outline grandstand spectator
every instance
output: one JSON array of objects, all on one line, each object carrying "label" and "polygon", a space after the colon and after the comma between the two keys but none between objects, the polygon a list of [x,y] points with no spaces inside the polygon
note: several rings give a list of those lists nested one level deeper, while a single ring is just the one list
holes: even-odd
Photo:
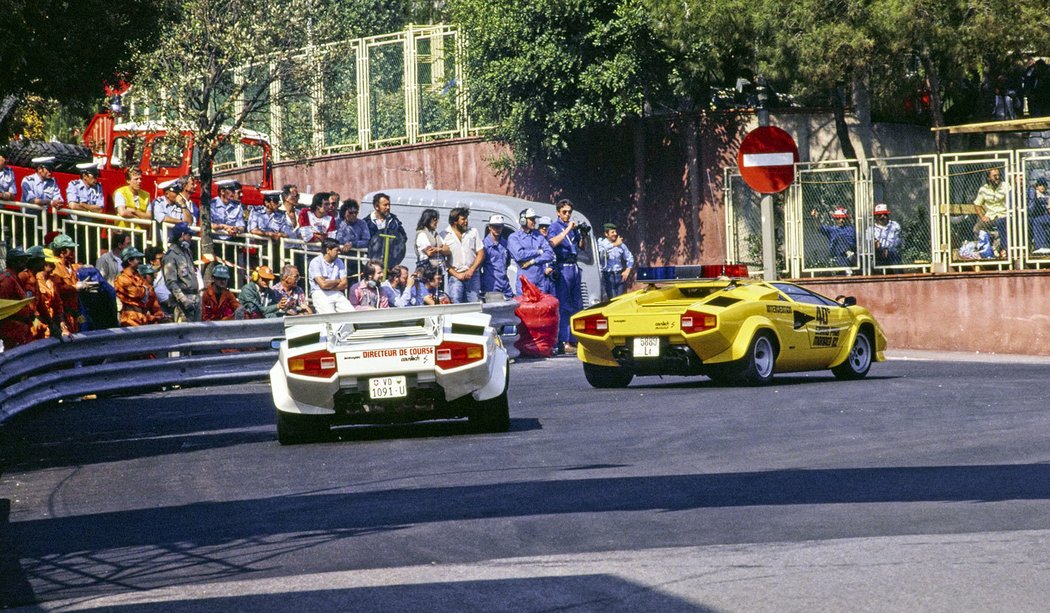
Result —
[{"label": "grandstand spectator", "polygon": [[281,192],[276,190],[263,191],[263,207],[253,207],[249,217],[247,229],[250,234],[271,239],[276,241],[281,239],[291,237],[293,229],[286,216],[280,209]]},{"label": "grandstand spectator", "polygon": [[0,200],[13,201],[17,199],[17,188],[14,174],[12,169],[6,165],[6,158],[4,149],[0,149]]},{"label": "grandstand spectator", "polygon": [[392,307],[401,307],[408,306],[407,302],[411,295],[411,290],[415,283],[415,275],[410,275],[408,268],[402,265],[399,265],[389,270],[386,278],[380,287],[387,299],[388,304]]},{"label": "grandstand spectator", "polygon": [[77,245],[72,238],[64,234],[58,234],[49,245],[56,259],[54,271],[50,275],[57,296],[62,301],[62,305],[65,324],[70,333],[79,332],[85,320],[81,313],[78,291],[98,291],[98,284],[92,282],[79,279],[77,272],[80,267],[76,262],[76,250]]},{"label": "grandstand spectator", "polygon": [[298,230],[300,239],[309,242],[320,242],[325,238],[334,237],[337,230],[336,219],[332,216],[327,214],[327,193],[315,194],[309,208],[300,213]]},{"label": "grandstand spectator", "polygon": [[353,284],[349,290],[349,301],[357,310],[364,309],[389,308],[390,304],[387,297],[379,288],[383,271],[381,263],[374,260],[369,260],[362,269],[359,281]]},{"label": "grandstand spectator", "polygon": [[340,244],[341,253],[347,253],[352,249],[364,249],[368,247],[370,236],[368,225],[364,220],[359,218],[359,205],[357,201],[352,199],[346,199],[339,210],[338,226],[335,238]]},{"label": "grandstand spectator", "polygon": [[896,265],[901,263],[900,247],[902,243],[900,223],[890,219],[890,210],[886,204],[876,204],[873,213],[873,226],[868,228],[866,232],[866,240],[872,242],[875,252],[875,262],[877,266]]},{"label": "grandstand spectator", "polygon": [[163,321],[166,317],[160,307],[151,283],[138,271],[144,257],[144,253],[133,247],[129,247],[122,252],[121,257],[125,267],[114,283],[114,287],[121,306],[119,317],[120,327],[134,327],[156,323]]},{"label": "grandstand spectator", "polygon": [[196,234],[186,223],[178,223],[169,232],[169,247],[163,259],[163,274],[164,282],[170,293],[174,322],[188,321],[193,322],[200,320],[200,283],[190,246],[190,239]]},{"label": "grandstand spectator", "polygon": [[[856,231],[849,218],[849,214],[844,207],[837,207],[832,213],[833,225],[819,224],[818,227],[828,240],[829,251],[833,261],[836,266],[851,268],[856,265]],[[816,209],[812,209],[810,214],[813,219],[819,221],[819,214]]]},{"label": "grandstand spectator", "polygon": [[196,193],[200,186],[200,181],[198,177],[192,174],[188,174],[178,179],[182,186],[182,190],[178,193],[177,198],[178,203],[190,211],[192,218],[191,225],[199,224],[199,217],[200,213],[198,204],[192,200],[193,194]]},{"label": "grandstand spectator", "polygon": [[66,208],[98,213],[104,213],[104,197],[102,187],[99,181],[99,168],[93,161],[87,163],[77,164],[77,168],[80,172],[80,178],[69,182],[66,192]]},{"label": "grandstand spectator", "polygon": [[120,231],[110,231],[109,250],[101,255],[96,262],[95,266],[106,280],[112,285],[123,269],[122,254],[131,244],[131,236],[129,233]]},{"label": "grandstand spectator", "polygon": [[175,179],[160,183],[158,187],[163,190],[163,194],[153,201],[151,205],[154,220],[159,223],[173,224],[181,222],[189,224],[194,223],[193,213],[180,197],[184,187],[180,181]]},{"label": "grandstand spectator", "polygon": [[0,272],[0,299],[12,300],[16,301],[29,299],[20,310],[8,317],[0,320],[0,340],[5,351],[28,343],[33,340],[32,325],[36,318],[34,302],[32,295],[27,295],[18,277],[18,273],[25,268],[27,258],[24,252],[18,248],[13,248],[7,251],[5,269]]},{"label": "grandstand spectator", "polygon": [[479,302],[481,298],[480,269],[485,257],[485,250],[478,232],[469,226],[469,209],[465,207],[454,207],[448,215],[449,225],[443,236],[443,246],[449,250],[448,261],[448,284],[447,293],[454,303],[470,302]]},{"label": "grandstand spectator", "polygon": [[36,172],[23,178],[21,186],[23,202],[45,207],[60,206],[63,202],[61,191],[52,175],[55,164],[55,158],[51,156],[33,158],[31,161]]},{"label": "grandstand spectator", "polygon": [[979,208],[979,219],[972,229],[976,237],[982,231],[995,232],[997,241],[993,241],[993,252],[1001,258],[1006,258],[1008,249],[1007,224],[1007,200],[1009,193],[1009,188],[1006,183],[1001,180],[1001,172],[999,168],[992,168],[987,171],[987,181],[979,189],[973,204]]},{"label": "grandstand spectator", "polygon": [[354,309],[345,294],[348,284],[345,264],[338,258],[339,244],[335,239],[327,238],[321,241],[321,254],[310,260],[308,268],[308,275],[310,286],[310,295],[314,308],[318,314],[353,311]]},{"label": "grandstand spectator", "polygon": [[150,265],[155,270],[151,275],[151,282],[157,297],[158,302],[163,312],[170,318],[173,314],[172,307],[170,301],[170,292],[164,282],[163,274],[162,270],[163,266],[162,262],[164,254],[164,250],[156,246],[146,248],[145,253],[144,262]]},{"label": "grandstand spectator", "polygon": [[219,195],[211,200],[210,208],[211,226],[213,237],[221,240],[230,238],[245,231],[246,225],[243,207],[236,197],[237,193],[241,186],[237,181],[230,180],[216,183],[219,188]]},{"label": "grandstand spectator", "polygon": [[1050,255],[1050,193],[1048,193],[1048,180],[1044,177],[1039,177],[1028,191],[1027,205],[1029,222],[1034,249],[1033,254],[1043,256]]},{"label": "grandstand spectator", "polygon": [[43,270],[37,274],[38,287],[45,307],[47,319],[49,319],[49,336],[54,337],[72,334],[67,324],[67,320],[63,303],[57,289],[53,275],[57,265],[60,261],[50,248],[44,248],[45,261]]},{"label": "grandstand spectator", "polygon": [[38,275],[45,269],[45,252],[43,246],[34,246],[26,251],[26,268],[19,272],[19,280],[26,293],[34,297],[35,320],[31,327],[31,332],[35,340],[49,337],[51,321],[45,300],[40,290]]},{"label": "grandstand spectator", "polygon": [[368,250],[369,258],[380,261],[388,268],[401,263],[405,256],[407,240],[407,235],[401,222],[391,211],[391,202],[389,196],[384,193],[377,193],[373,199],[373,211],[367,216],[365,220],[369,227],[370,239]]},{"label": "grandstand spectator", "polygon": [[202,295],[202,321],[212,321],[217,320],[224,321],[233,320],[241,304],[228,288],[230,276],[230,269],[224,265],[216,265],[212,272],[212,282]]},{"label": "grandstand spectator", "polygon": [[313,311],[308,304],[304,290],[299,286],[300,274],[298,268],[291,264],[287,264],[282,268],[280,282],[274,284],[273,289],[279,301],[283,300],[285,305],[283,312],[287,315],[295,315],[312,314]]},{"label": "grandstand spectator", "polygon": [[294,229],[298,227],[298,217],[299,195],[297,187],[289,183],[282,188],[282,196],[283,210],[288,219],[290,226]]},{"label": "grandstand spectator", "polygon": [[287,305],[287,301],[277,297],[270,286],[275,277],[271,270],[268,266],[263,265],[258,267],[252,272],[250,280],[242,289],[239,297],[244,319],[254,319],[278,317],[283,314],[283,310]]},{"label": "grandstand spectator", "polygon": [[113,194],[114,207],[118,216],[126,218],[151,219],[149,208],[149,194],[141,188],[143,176],[140,168],[128,168],[125,173],[127,184],[116,190]]}]

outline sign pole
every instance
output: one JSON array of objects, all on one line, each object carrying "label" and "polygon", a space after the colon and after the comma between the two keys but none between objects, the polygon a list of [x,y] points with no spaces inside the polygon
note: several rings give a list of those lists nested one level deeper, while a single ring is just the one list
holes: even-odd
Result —
[{"label": "sign pole", "polygon": [[[763,268],[763,279],[767,281],[773,281],[777,279],[775,251],[775,238],[773,208],[773,199],[771,194],[764,193],[760,202]],[[764,108],[759,108],[757,113],[760,127],[770,126],[769,111]]]}]

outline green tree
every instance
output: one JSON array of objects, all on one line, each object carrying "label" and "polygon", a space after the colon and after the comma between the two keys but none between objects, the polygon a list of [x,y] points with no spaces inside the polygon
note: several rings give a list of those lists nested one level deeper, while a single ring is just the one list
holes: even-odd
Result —
[{"label": "green tree", "polygon": [[539,163],[549,166],[568,150],[575,134],[592,126],[611,126],[642,117],[646,104],[663,98],[671,59],[655,34],[651,16],[642,0],[538,0],[530,3],[513,0],[452,0],[449,4],[452,17],[463,29],[467,38],[465,65],[467,89],[472,105],[498,121],[495,137],[511,145],[517,164]]},{"label": "green tree", "polygon": [[286,82],[298,83],[299,87],[280,90],[299,100],[315,72],[312,56],[298,52],[305,44],[303,33],[316,25],[309,17],[318,6],[311,0],[275,0],[260,3],[240,0],[182,0],[169,36],[163,38],[154,51],[139,58],[134,86],[140,91],[151,92],[150,102],[156,113],[191,131],[198,151],[198,171],[202,184],[201,203],[202,253],[213,254],[209,202],[211,198],[212,164],[221,146],[237,136],[242,128],[266,122],[269,105],[283,102],[270,96],[272,84]]},{"label": "green tree", "polygon": [[0,56],[3,60],[0,72],[0,96],[9,102],[0,106],[0,132],[4,127],[4,119],[12,114],[18,101],[30,96],[58,100],[67,108],[80,113],[91,109],[104,97],[104,83],[118,80],[118,75],[132,69],[134,57],[159,37],[173,4],[167,0],[79,0],[74,3],[63,0],[0,0],[0,15],[4,16],[3,34],[0,38]]}]

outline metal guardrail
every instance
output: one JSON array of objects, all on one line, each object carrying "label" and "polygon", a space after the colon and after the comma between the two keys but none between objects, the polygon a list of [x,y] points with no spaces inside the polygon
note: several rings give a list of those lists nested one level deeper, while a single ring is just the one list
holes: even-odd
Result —
[{"label": "metal guardrail", "polygon": [[[271,340],[284,337],[284,321],[275,319],[168,324],[91,331],[69,337],[44,339],[0,353],[0,424],[21,411],[49,402],[95,394],[155,391],[172,384],[183,387],[236,384],[265,378],[277,359],[277,352],[271,348]],[[516,301],[483,304],[483,310],[492,315],[492,325],[498,330],[511,358],[516,357],[517,326],[520,322],[515,313]]]}]

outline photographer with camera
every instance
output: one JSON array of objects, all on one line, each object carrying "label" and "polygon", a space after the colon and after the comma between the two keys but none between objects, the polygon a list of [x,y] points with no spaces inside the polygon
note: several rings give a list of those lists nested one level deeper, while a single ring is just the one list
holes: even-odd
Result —
[{"label": "photographer with camera", "polygon": [[567,199],[557,201],[556,208],[558,218],[551,223],[548,233],[548,239],[554,251],[556,260],[555,264],[554,283],[555,295],[559,301],[559,325],[557,353],[562,354],[575,348],[575,337],[571,334],[570,325],[571,317],[583,308],[580,270],[577,264],[577,256],[580,250],[584,249],[591,230],[590,226],[571,219],[574,208],[573,203]]}]

